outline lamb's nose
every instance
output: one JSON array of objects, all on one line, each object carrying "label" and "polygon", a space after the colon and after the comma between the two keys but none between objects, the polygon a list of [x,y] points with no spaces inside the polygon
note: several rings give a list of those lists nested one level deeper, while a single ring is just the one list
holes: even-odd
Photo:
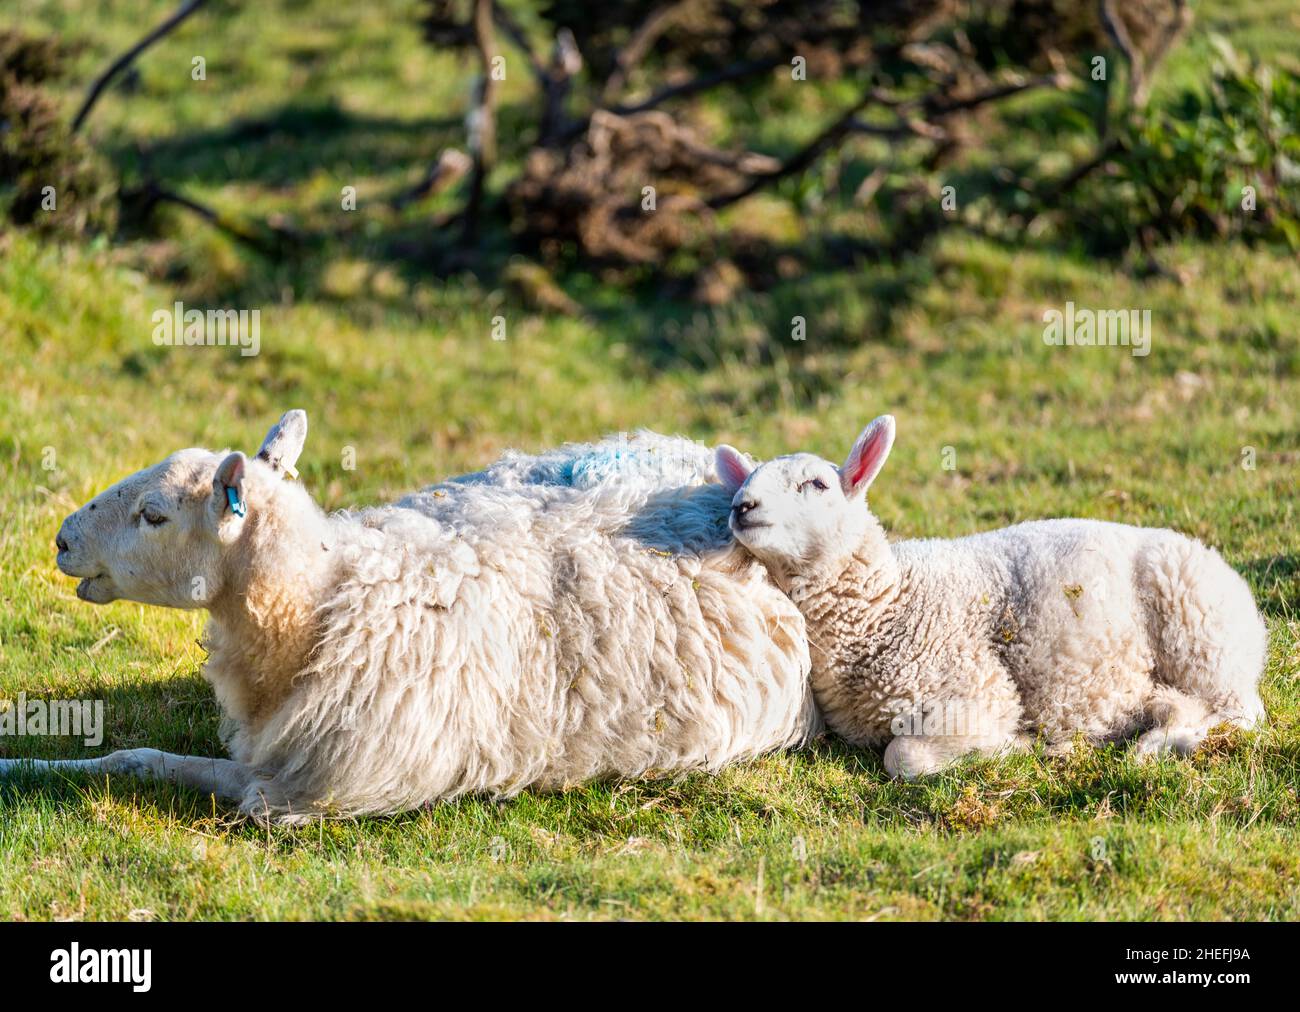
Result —
[{"label": "lamb's nose", "polygon": [[742,517],[749,512],[758,507],[758,501],[748,499],[733,505],[732,509],[737,517]]},{"label": "lamb's nose", "polygon": [[68,545],[61,532],[56,537],[56,547],[60,552],[64,552],[68,551]]}]

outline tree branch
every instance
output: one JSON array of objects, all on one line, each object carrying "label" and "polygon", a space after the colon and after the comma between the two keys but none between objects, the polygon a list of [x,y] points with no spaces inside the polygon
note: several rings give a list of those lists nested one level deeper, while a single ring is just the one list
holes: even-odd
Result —
[{"label": "tree branch", "polygon": [[223,215],[214,209],[188,196],[162,187],[155,180],[150,180],[131,195],[142,202],[146,214],[148,209],[160,203],[171,203],[195,213],[220,231],[266,255],[271,256],[283,253],[282,244],[299,242],[302,238],[297,232],[265,222],[263,231]]},{"label": "tree branch", "polygon": [[[782,56],[757,60],[737,62],[719,70],[703,74],[678,84],[664,87],[640,102],[601,107],[600,111],[605,111],[621,116],[627,116],[653,109],[671,99],[695,95],[727,83],[768,71],[784,63]],[[557,137],[559,142],[568,142],[586,130],[590,123],[590,116],[569,124]]]},{"label": "tree branch", "polygon": [[72,123],[71,132],[76,134],[101,95],[115,77],[127,67],[148,48],[171,32],[208,2],[208,0],[189,0],[113,62],[93,83]]},{"label": "tree branch", "polygon": [[542,87],[546,86],[548,74],[545,66],[537,56],[525,32],[511,13],[503,7],[494,3],[493,8],[494,18],[517,48],[522,51],[536,80]]},{"label": "tree branch", "polygon": [[1102,25],[1124,58],[1128,69],[1126,105],[1131,108],[1142,109],[1147,103],[1154,73],[1174,43],[1190,26],[1192,13],[1184,0],[1172,0],[1173,11],[1149,55],[1145,56],[1134,43],[1125,23],[1116,8],[1116,0],[1099,0],[1099,14]]},{"label": "tree branch", "polygon": [[496,82],[493,76],[493,60],[496,56],[493,26],[493,0],[475,0],[473,23],[481,73],[475,109],[470,113],[469,145],[473,163],[470,194],[463,221],[462,241],[467,244],[476,240],[486,177],[494,164],[496,155],[495,100]]},{"label": "tree branch", "polygon": [[[854,132],[869,133],[892,138],[916,136],[940,142],[947,139],[948,133],[942,126],[908,114],[911,109],[926,111],[939,119],[1037,87],[1067,88],[1073,82],[1068,76],[1058,73],[1032,78],[1008,82],[960,99],[939,99],[935,92],[916,98],[901,101],[876,89],[869,90],[849,109],[806,146],[773,171],[757,175],[738,190],[712,198],[708,205],[716,211],[747,197],[766,185],[804,170],[827,150]],[[888,104],[898,117],[895,124],[884,126],[865,123],[857,115],[870,104]]]},{"label": "tree branch", "polygon": [[1164,30],[1149,58],[1150,65],[1153,71],[1164,60],[1172,46],[1189,28],[1193,19],[1193,12],[1187,7],[1186,0],[1173,0],[1173,15]]},{"label": "tree branch", "polygon": [[445,190],[463,177],[472,168],[472,159],[463,152],[453,147],[441,152],[438,158],[416,185],[391,197],[388,204],[395,210],[400,210],[416,201]]},{"label": "tree branch", "polygon": [[564,134],[565,106],[571,87],[571,80],[582,68],[582,58],[572,31],[566,27],[557,31],[552,52],[550,68],[543,77],[544,102],[539,141],[542,146],[549,146]]},{"label": "tree branch", "polygon": [[943,118],[955,113],[972,109],[992,101],[996,101],[1025,91],[1045,87],[1063,90],[1073,85],[1073,79],[1066,74],[1055,73],[1029,78],[1010,81],[960,99],[937,99],[932,95],[920,100],[919,106],[931,116]]},{"label": "tree branch", "polygon": [[613,101],[614,96],[625,87],[628,76],[633,68],[641,62],[657,40],[670,25],[680,9],[685,6],[685,0],[673,0],[656,8],[649,16],[632,34],[614,59],[614,66],[602,90],[603,100],[607,103]]},{"label": "tree branch", "polygon": [[853,131],[858,113],[874,100],[874,92],[868,91],[853,105],[809,143],[773,170],[753,177],[749,182],[737,190],[711,198],[707,205],[714,210],[722,209],[749,196],[761,188],[779,180],[802,171],[809,166],[827,150]]},{"label": "tree branch", "polygon": [[726,83],[771,70],[785,61],[780,57],[738,62],[716,71],[698,76],[680,84],[664,87],[641,102],[613,107],[609,111],[625,116],[652,109],[671,99],[694,95]]},{"label": "tree branch", "polygon": [[1039,203],[1044,206],[1051,206],[1119,152],[1122,146],[1118,138],[1111,137],[1091,156],[1080,163],[1057,182],[1042,192]]}]

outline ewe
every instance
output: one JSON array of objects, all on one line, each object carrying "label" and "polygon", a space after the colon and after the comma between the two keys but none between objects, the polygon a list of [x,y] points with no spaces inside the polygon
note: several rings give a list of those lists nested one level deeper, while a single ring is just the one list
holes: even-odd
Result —
[{"label": "ewe", "polygon": [[489,470],[428,489],[391,506],[326,517],[298,482],[287,481],[306,437],[306,415],[292,410],[272,429],[255,459],[188,448],[118,483],[66,518],[58,537],[58,567],[81,581],[76,594],[96,604],[119,599],[210,611],[205,673],[223,710],[223,736],[233,760],[177,756],[146,748],[36,766],[156,775],[236,800],[247,814],[289,822],[317,816],[394,812],[473,791],[508,796],[526,787],[557,788],[594,778],[720,766],[801,741],[818,729],[802,617],[756,562],[733,543],[725,526],[730,492],[712,482],[710,453],[690,442],[644,434],[537,456],[511,455]]},{"label": "ewe", "polygon": [[936,771],[967,752],[993,753],[1026,743],[1026,732],[1041,732],[1049,747],[1064,748],[1078,731],[1094,742],[1122,738],[1146,727],[1136,746],[1140,755],[1192,751],[1219,721],[1250,729],[1265,713],[1256,688],[1266,650],[1266,631],[1246,584],[1214,551],[1176,532],[1075,519],[1032,522],[960,539],[889,542],[865,503],[865,491],[884,463],[894,439],[894,419],[884,415],[865,428],[840,469],[809,453],[781,457],[756,468],[726,445],[717,450],[717,473],[734,492],[730,524],[738,540],[762,561],[804,614],[813,662],[813,687],[829,728],[854,743],[885,747],[884,763],[889,774],[909,778]]}]

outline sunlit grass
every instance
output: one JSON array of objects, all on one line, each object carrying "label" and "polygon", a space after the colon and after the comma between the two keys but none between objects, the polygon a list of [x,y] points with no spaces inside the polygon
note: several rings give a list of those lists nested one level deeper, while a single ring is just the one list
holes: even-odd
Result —
[{"label": "sunlit grass", "polygon": [[[668,782],[594,785],[560,795],[462,801],[400,816],[281,831],[237,823],[207,799],[168,786],[128,781],[19,778],[0,786],[0,918],[209,918],[1297,918],[1300,914],[1300,559],[1296,547],[1300,414],[1300,273],[1286,254],[1189,243],[1160,253],[1187,280],[1135,279],[1127,269],[1033,247],[1010,249],[954,233],[914,262],[805,276],[710,311],[579,275],[562,280],[595,308],[582,320],[534,314],[506,287],[461,276],[440,280],[392,253],[391,236],[340,240],[294,262],[261,259],[188,217],[174,217],[159,238],[84,249],[45,247],[18,233],[0,237],[0,694],[106,700],[106,750],[142,745],[219,755],[216,704],[199,674],[201,617],[122,603],[93,609],[54,568],[52,539],[63,516],[105,485],[183,445],[251,448],[286,407],[306,407],[312,422],[301,478],[328,509],[374,502],[484,463],[508,445],[531,449],[641,426],[733,443],[762,456],[802,447],[837,458],[867,419],[887,409],[899,417],[899,439],[872,506],[897,536],[955,535],[1034,517],[1076,515],[1176,527],[1218,546],[1253,585],[1273,637],[1263,693],[1272,719],[1258,734],[1214,737],[1196,758],[1140,767],[1123,750],[978,761],[917,785],[889,782],[876,755],[824,741],[807,750]],[[458,137],[468,70],[423,46],[401,11],[302,2],[197,19],[143,62],[137,90],[105,99],[90,129],[122,161],[135,138],[157,145],[160,173],[232,213],[332,220],[339,186],[356,182],[364,197],[409,184],[449,137]],[[261,309],[262,354],[153,346],[150,313],[177,300]],[[1047,347],[1042,340],[1042,310],[1065,304],[1152,309],[1152,353]],[[25,2],[36,24],[83,39],[82,80],[149,20],[91,3]],[[67,738],[2,739],[0,756],[85,756]],[[227,138],[234,117],[272,123],[269,136]],[[210,51],[208,90],[189,87],[190,56]],[[797,218],[770,198],[777,233]],[[508,318],[507,341],[491,340],[492,316]],[[807,317],[807,340],[790,340],[792,316]]]}]

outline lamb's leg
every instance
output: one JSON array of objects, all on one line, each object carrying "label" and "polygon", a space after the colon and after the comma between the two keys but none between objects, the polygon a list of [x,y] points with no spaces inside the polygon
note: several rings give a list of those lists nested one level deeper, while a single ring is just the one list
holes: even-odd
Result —
[{"label": "lamb's leg", "polygon": [[231,760],[178,755],[148,748],[117,751],[101,758],[78,760],[37,760],[15,759],[0,760],[0,775],[20,771],[53,772],[85,772],[95,774],[127,774],[165,780],[225,799],[237,800],[243,797],[253,777],[249,769]]},{"label": "lamb's leg", "polygon": [[979,698],[943,697],[933,701],[916,701],[911,710],[898,713],[891,725],[895,735],[884,752],[884,765],[891,776],[909,780],[937,772],[966,755],[995,755],[1026,748],[1030,740],[1019,732],[1023,714],[1016,686],[1007,675],[988,677],[997,661],[990,659],[986,668],[974,672],[966,678],[954,677],[952,683],[980,685]]},{"label": "lamb's leg", "polygon": [[910,735],[894,737],[886,748],[883,759],[886,770],[893,777],[909,780],[939,772],[963,757],[969,755],[995,756],[1023,748],[1024,740],[1010,734],[997,740],[984,737]]},{"label": "lamb's leg", "polygon": [[1137,579],[1150,598],[1149,627],[1156,654],[1155,678],[1160,687],[1148,708],[1155,727],[1139,740],[1140,753],[1192,752],[1213,725],[1224,722],[1250,731],[1266,716],[1257,688],[1267,653],[1267,631],[1247,584],[1215,551],[1189,539],[1175,536],[1153,540],[1139,557]]},{"label": "lamb's leg", "polygon": [[1172,753],[1185,756],[1194,753],[1215,724],[1222,722],[1203,699],[1190,695],[1168,686],[1159,686],[1147,704],[1147,715],[1153,726],[1140,736],[1135,746],[1135,755],[1144,759]]}]

